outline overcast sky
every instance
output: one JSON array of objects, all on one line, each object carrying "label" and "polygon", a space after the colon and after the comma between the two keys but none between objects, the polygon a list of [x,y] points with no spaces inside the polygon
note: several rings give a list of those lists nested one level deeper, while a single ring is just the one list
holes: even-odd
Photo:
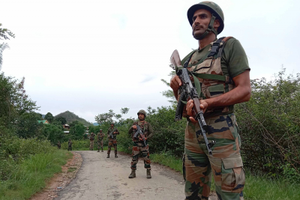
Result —
[{"label": "overcast sky", "polygon": [[[148,105],[154,108],[170,105],[167,98],[162,96],[162,92],[169,89],[160,79],[170,80],[170,57],[174,49],[178,50],[182,58],[198,45],[197,41],[191,36],[191,29],[186,16],[187,11],[190,6],[200,1],[188,0],[50,0],[0,0],[0,22],[3,28],[9,28],[17,37],[7,41],[11,49],[4,50],[2,70],[6,76],[11,76],[20,80],[25,76],[25,88],[28,95],[40,108],[39,112],[43,114],[50,112],[55,115],[68,110],[89,121],[94,122],[95,116],[101,113],[106,113],[110,109],[119,114],[121,108],[127,107],[131,110],[123,118],[132,117],[136,118],[136,114],[139,109],[147,109]],[[247,53],[251,70],[250,74],[251,79],[265,77],[269,80],[284,67],[288,73],[296,74],[300,72],[299,50],[300,18],[299,10],[300,6],[300,0],[215,0],[223,10],[225,17],[225,29],[219,36],[233,36],[239,40]]]}]

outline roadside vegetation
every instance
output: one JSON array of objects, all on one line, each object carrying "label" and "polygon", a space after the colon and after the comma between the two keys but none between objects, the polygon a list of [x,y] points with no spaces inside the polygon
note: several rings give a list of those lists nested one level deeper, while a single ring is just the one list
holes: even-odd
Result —
[{"label": "roadside vegetation", "polygon": [[[31,195],[45,187],[45,182],[56,173],[61,172],[61,167],[71,155],[67,150],[68,146],[67,141],[71,138],[73,150],[89,150],[88,134],[92,132],[97,134],[100,128],[106,134],[111,121],[115,121],[115,125],[121,133],[118,137],[118,149],[130,155],[132,143],[128,131],[134,120],[133,118],[123,119],[122,115],[128,112],[129,108],[122,108],[119,115],[112,110],[94,117],[100,126],[89,125],[88,127],[78,121],[68,121],[62,116],[53,116],[50,112],[44,116],[37,112],[38,108],[35,102],[28,97],[25,90],[25,77],[20,81],[12,77],[6,76],[0,71],[0,199],[28,199]],[[275,76],[273,81],[262,79],[251,80],[252,88],[252,96],[250,101],[235,106],[235,110],[242,140],[242,147],[241,151],[247,176],[244,194],[246,200],[267,199],[278,200],[284,199],[289,200],[300,199],[300,144],[300,74],[286,75],[284,69]],[[184,132],[186,121],[182,120],[178,122],[174,121],[176,105],[171,91],[166,91],[162,94],[170,99],[170,106],[154,108],[148,107],[146,120],[152,124],[155,134],[149,143],[152,162],[160,163],[182,173],[182,164],[181,160],[184,150]],[[0,39],[5,40],[15,36],[8,30],[0,27]],[[2,51],[9,46],[3,42],[0,46],[0,70],[2,62]],[[40,120],[47,120],[48,124],[40,123]],[[107,149],[107,140],[105,136],[104,143]],[[67,122],[70,128],[63,127]],[[94,149],[97,149],[96,138]],[[61,144],[61,149],[56,148]],[[63,132],[68,130],[68,134]]]}]

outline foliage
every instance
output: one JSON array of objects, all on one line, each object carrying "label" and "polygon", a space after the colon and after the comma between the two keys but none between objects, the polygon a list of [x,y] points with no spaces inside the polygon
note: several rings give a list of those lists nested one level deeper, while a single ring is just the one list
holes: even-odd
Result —
[{"label": "foliage", "polygon": [[[263,77],[261,80],[252,80],[252,97],[249,102],[241,104],[236,106],[236,112],[241,131],[241,135],[243,143],[242,150],[245,165],[252,170],[258,170],[267,172],[273,176],[279,173],[287,173],[287,170],[293,169],[292,174],[297,173],[299,174],[300,162],[300,95],[300,76],[298,73],[295,78],[293,75],[285,76],[284,68],[275,78],[275,80],[267,82]],[[289,166],[287,169],[283,166]]]},{"label": "foliage", "polygon": [[77,121],[73,121],[70,125],[69,138],[73,140],[79,140],[83,139],[84,135],[86,131],[86,127],[81,123]]},{"label": "foliage", "polygon": [[[110,123],[115,122],[121,123],[126,119],[122,119],[122,115],[120,114],[115,113],[113,110],[109,110],[109,112],[107,113],[97,114],[99,115],[95,116],[95,122],[96,120],[98,124],[106,123]],[[124,114],[128,113],[129,109],[129,108],[124,107],[126,108],[121,108],[121,113]]]},{"label": "foliage", "polygon": [[43,125],[42,123],[38,123],[38,120],[40,120],[40,114],[38,114],[34,112],[26,112],[19,117],[17,125],[17,129],[16,132],[19,137],[24,138],[30,138],[37,137],[42,138],[42,133]]},{"label": "foliage", "polygon": [[0,22],[0,40],[4,40],[2,39],[7,40],[11,39],[8,37],[10,37],[14,38],[15,36],[11,31],[6,28],[1,28],[2,24]]},{"label": "foliage", "polygon": [[13,171],[15,171],[15,165],[21,163],[25,159],[33,155],[40,153],[52,152],[54,150],[49,141],[45,140],[38,140],[37,138],[23,139],[18,138],[18,137],[10,132],[11,131],[1,126],[0,149],[0,156],[1,160],[0,165],[0,180],[6,180],[10,178]]},{"label": "foliage", "polygon": [[[5,28],[1,28],[2,24],[0,22],[0,40],[9,40],[11,36],[13,39],[15,36],[11,31]],[[3,60],[2,55],[2,54],[5,49],[9,48],[8,44],[6,43],[1,43],[0,46],[0,71],[1,69]]]},{"label": "foliage", "polygon": [[22,116],[33,112],[38,108],[34,102],[30,100],[26,94],[24,87],[25,78],[20,82],[11,77],[5,77],[3,72],[0,75],[0,89],[1,87],[0,94],[0,122],[7,127],[17,129],[18,125],[22,127],[22,120],[26,119],[26,116]]},{"label": "foliage", "polygon": [[[149,143],[151,147],[150,150],[153,152],[158,153],[167,152],[177,157],[181,157],[184,151],[184,132],[186,121],[187,120],[183,120],[176,122],[174,118],[175,118],[175,107],[174,106],[170,107],[165,107],[157,108],[157,112],[148,114],[146,119],[152,126],[155,134],[151,139]],[[148,111],[150,110],[148,107]]]},{"label": "foliage", "polygon": [[54,115],[53,117],[52,113],[48,112],[45,116],[44,118],[50,123],[52,123],[53,119],[54,121]]},{"label": "foliage", "polygon": [[65,118],[61,116],[57,117],[54,117],[54,120],[58,122],[62,125],[66,124],[67,122],[66,118]]},{"label": "foliage", "polygon": [[45,124],[42,131],[45,139],[50,141],[53,145],[57,144],[58,142],[67,141],[68,139],[63,132],[63,129],[61,125],[59,126],[58,126],[54,124],[47,124],[46,126]]},{"label": "foliage", "polygon": [[16,165],[12,165],[14,170],[11,173],[10,179],[5,181],[1,181],[0,188],[0,200],[24,199],[28,199],[34,194],[38,192],[46,186],[46,181],[50,179],[55,174],[61,172],[61,166],[65,164],[68,158],[69,158],[73,155],[64,151],[58,151],[52,147],[51,151],[47,152],[38,153],[31,155],[20,163]]}]

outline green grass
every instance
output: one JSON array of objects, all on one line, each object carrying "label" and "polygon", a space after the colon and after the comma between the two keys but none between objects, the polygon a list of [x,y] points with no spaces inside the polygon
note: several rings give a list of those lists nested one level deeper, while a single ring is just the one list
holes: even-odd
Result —
[{"label": "green grass", "polygon": [[[271,179],[266,176],[262,175],[251,175],[250,173],[246,173],[246,183],[244,193],[245,200],[296,200],[300,199],[300,183],[292,183],[287,179]],[[150,156],[151,162],[155,162],[169,167],[177,171],[182,173],[182,163],[181,159],[176,158],[172,156],[163,154],[151,154]],[[215,191],[214,181],[212,178],[212,184],[211,191]]]},{"label": "green grass", "polygon": [[61,172],[61,166],[65,164],[69,158],[73,155],[64,151],[53,151],[55,152],[48,153],[38,154],[31,156],[20,164],[16,166],[16,169],[8,180],[0,182],[0,200],[21,200],[30,198],[34,194],[44,188],[46,184],[46,181],[50,179],[56,173]]}]

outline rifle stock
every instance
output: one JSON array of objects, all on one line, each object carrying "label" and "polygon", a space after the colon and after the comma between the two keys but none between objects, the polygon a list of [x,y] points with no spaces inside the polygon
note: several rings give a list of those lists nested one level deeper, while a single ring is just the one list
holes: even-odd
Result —
[{"label": "rifle stock", "polygon": [[186,101],[192,98],[194,102],[193,113],[195,117],[195,118],[198,122],[200,129],[200,130],[196,132],[197,139],[199,135],[202,135],[207,149],[209,154],[212,155],[212,152],[211,147],[215,144],[215,140],[210,143],[209,143],[207,138],[206,133],[209,129],[206,123],[203,115],[203,111],[200,108],[200,103],[198,98],[198,94],[191,81],[188,70],[186,68],[182,68],[182,66],[178,51],[176,50],[175,49],[170,58],[171,63],[170,67],[171,67],[175,70],[177,75],[180,79],[182,83],[182,84],[180,88],[181,93],[178,102],[176,110],[175,120],[177,121],[182,119],[182,115],[184,107],[184,105],[182,101]]}]

